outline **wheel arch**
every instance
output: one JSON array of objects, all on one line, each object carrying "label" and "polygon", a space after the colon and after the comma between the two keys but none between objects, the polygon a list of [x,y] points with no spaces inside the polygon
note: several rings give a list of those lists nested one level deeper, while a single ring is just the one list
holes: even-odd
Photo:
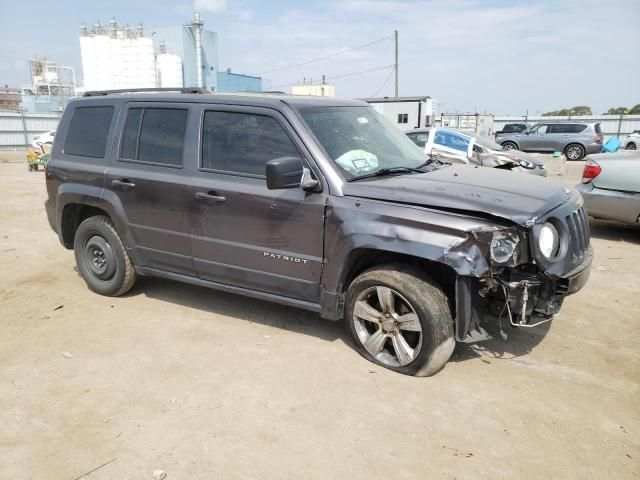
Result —
[{"label": "wheel arch", "polygon": [[67,184],[62,186],[58,192],[57,205],[57,229],[60,240],[65,248],[72,249],[75,232],[79,224],[85,219],[95,215],[104,215],[112,221],[126,248],[134,244],[126,227],[127,221],[123,207],[118,197],[110,191],[111,195],[103,195],[103,188],[74,184]]}]

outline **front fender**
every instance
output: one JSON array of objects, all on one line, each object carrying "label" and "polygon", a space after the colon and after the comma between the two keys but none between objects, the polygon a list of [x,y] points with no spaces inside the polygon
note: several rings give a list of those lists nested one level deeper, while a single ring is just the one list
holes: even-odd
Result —
[{"label": "front fender", "polygon": [[489,270],[488,255],[492,232],[500,227],[491,221],[459,213],[445,212],[418,206],[398,204],[375,200],[345,197],[329,197],[327,204],[325,230],[325,269],[323,275],[323,288],[328,291],[340,292],[352,251],[359,249],[369,249],[408,255],[448,265],[460,276],[482,277]]}]

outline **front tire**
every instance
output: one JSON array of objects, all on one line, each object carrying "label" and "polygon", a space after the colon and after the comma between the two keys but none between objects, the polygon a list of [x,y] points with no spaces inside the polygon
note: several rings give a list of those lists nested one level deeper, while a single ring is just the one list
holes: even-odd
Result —
[{"label": "front tire", "polygon": [[513,142],[508,141],[501,144],[505,150],[518,150],[518,149],[517,145]]},{"label": "front tire", "polygon": [[136,279],[136,273],[124,246],[113,225],[108,217],[99,215],[88,218],[79,225],[75,233],[74,242],[74,251],[78,269],[89,288],[96,293],[107,296],[117,296],[122,295],[131,289]]},{"label": "front tire", "polygon": [[630,142],[626,145],[625,149],[628,150],[636,150],[637,148],[636,144],[634,142]]},{"label": "front tire", "polygon": [[392,264],[367,270],[354,280],[348,290],[345,323],[359,353],[365,358],[384,367],[406,375],[430,376],[442,369],[449,359],[455,346],[452,315],[446,295],[436,283],[416,268],[399,264]]},{"label": "front tire", "polygon": [[569,144],[565,149],[564,153],[567,159],[571,161],[578,161],[583,159],[586,153],[584,147],[578,144]]}]

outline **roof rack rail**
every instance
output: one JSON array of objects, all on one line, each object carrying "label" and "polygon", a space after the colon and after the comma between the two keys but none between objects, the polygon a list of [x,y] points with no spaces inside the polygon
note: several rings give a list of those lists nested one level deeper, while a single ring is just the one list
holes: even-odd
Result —
[{"label": "roof rack rail", "polygon": [[209,94],[211,92],[204,88],[196,87],[189,87],[187,88],[140,88],[122,89],[104,90],[88,91],[83,94],[83,97],[87,97],[106,96],[111,94],[132,93],[141,93],[164,92],[177,92],[183,94]]}]

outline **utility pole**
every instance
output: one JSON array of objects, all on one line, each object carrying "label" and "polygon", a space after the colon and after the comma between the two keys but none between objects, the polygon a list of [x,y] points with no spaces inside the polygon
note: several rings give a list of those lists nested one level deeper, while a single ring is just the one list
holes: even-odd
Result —
[{"label": "utility pole", "polygon": [[394,64],[395,74],[395,97],[398,97],[398,90],[399,92],[398,83],[398,30],[394,30],[395,50],[395,60]]}]

